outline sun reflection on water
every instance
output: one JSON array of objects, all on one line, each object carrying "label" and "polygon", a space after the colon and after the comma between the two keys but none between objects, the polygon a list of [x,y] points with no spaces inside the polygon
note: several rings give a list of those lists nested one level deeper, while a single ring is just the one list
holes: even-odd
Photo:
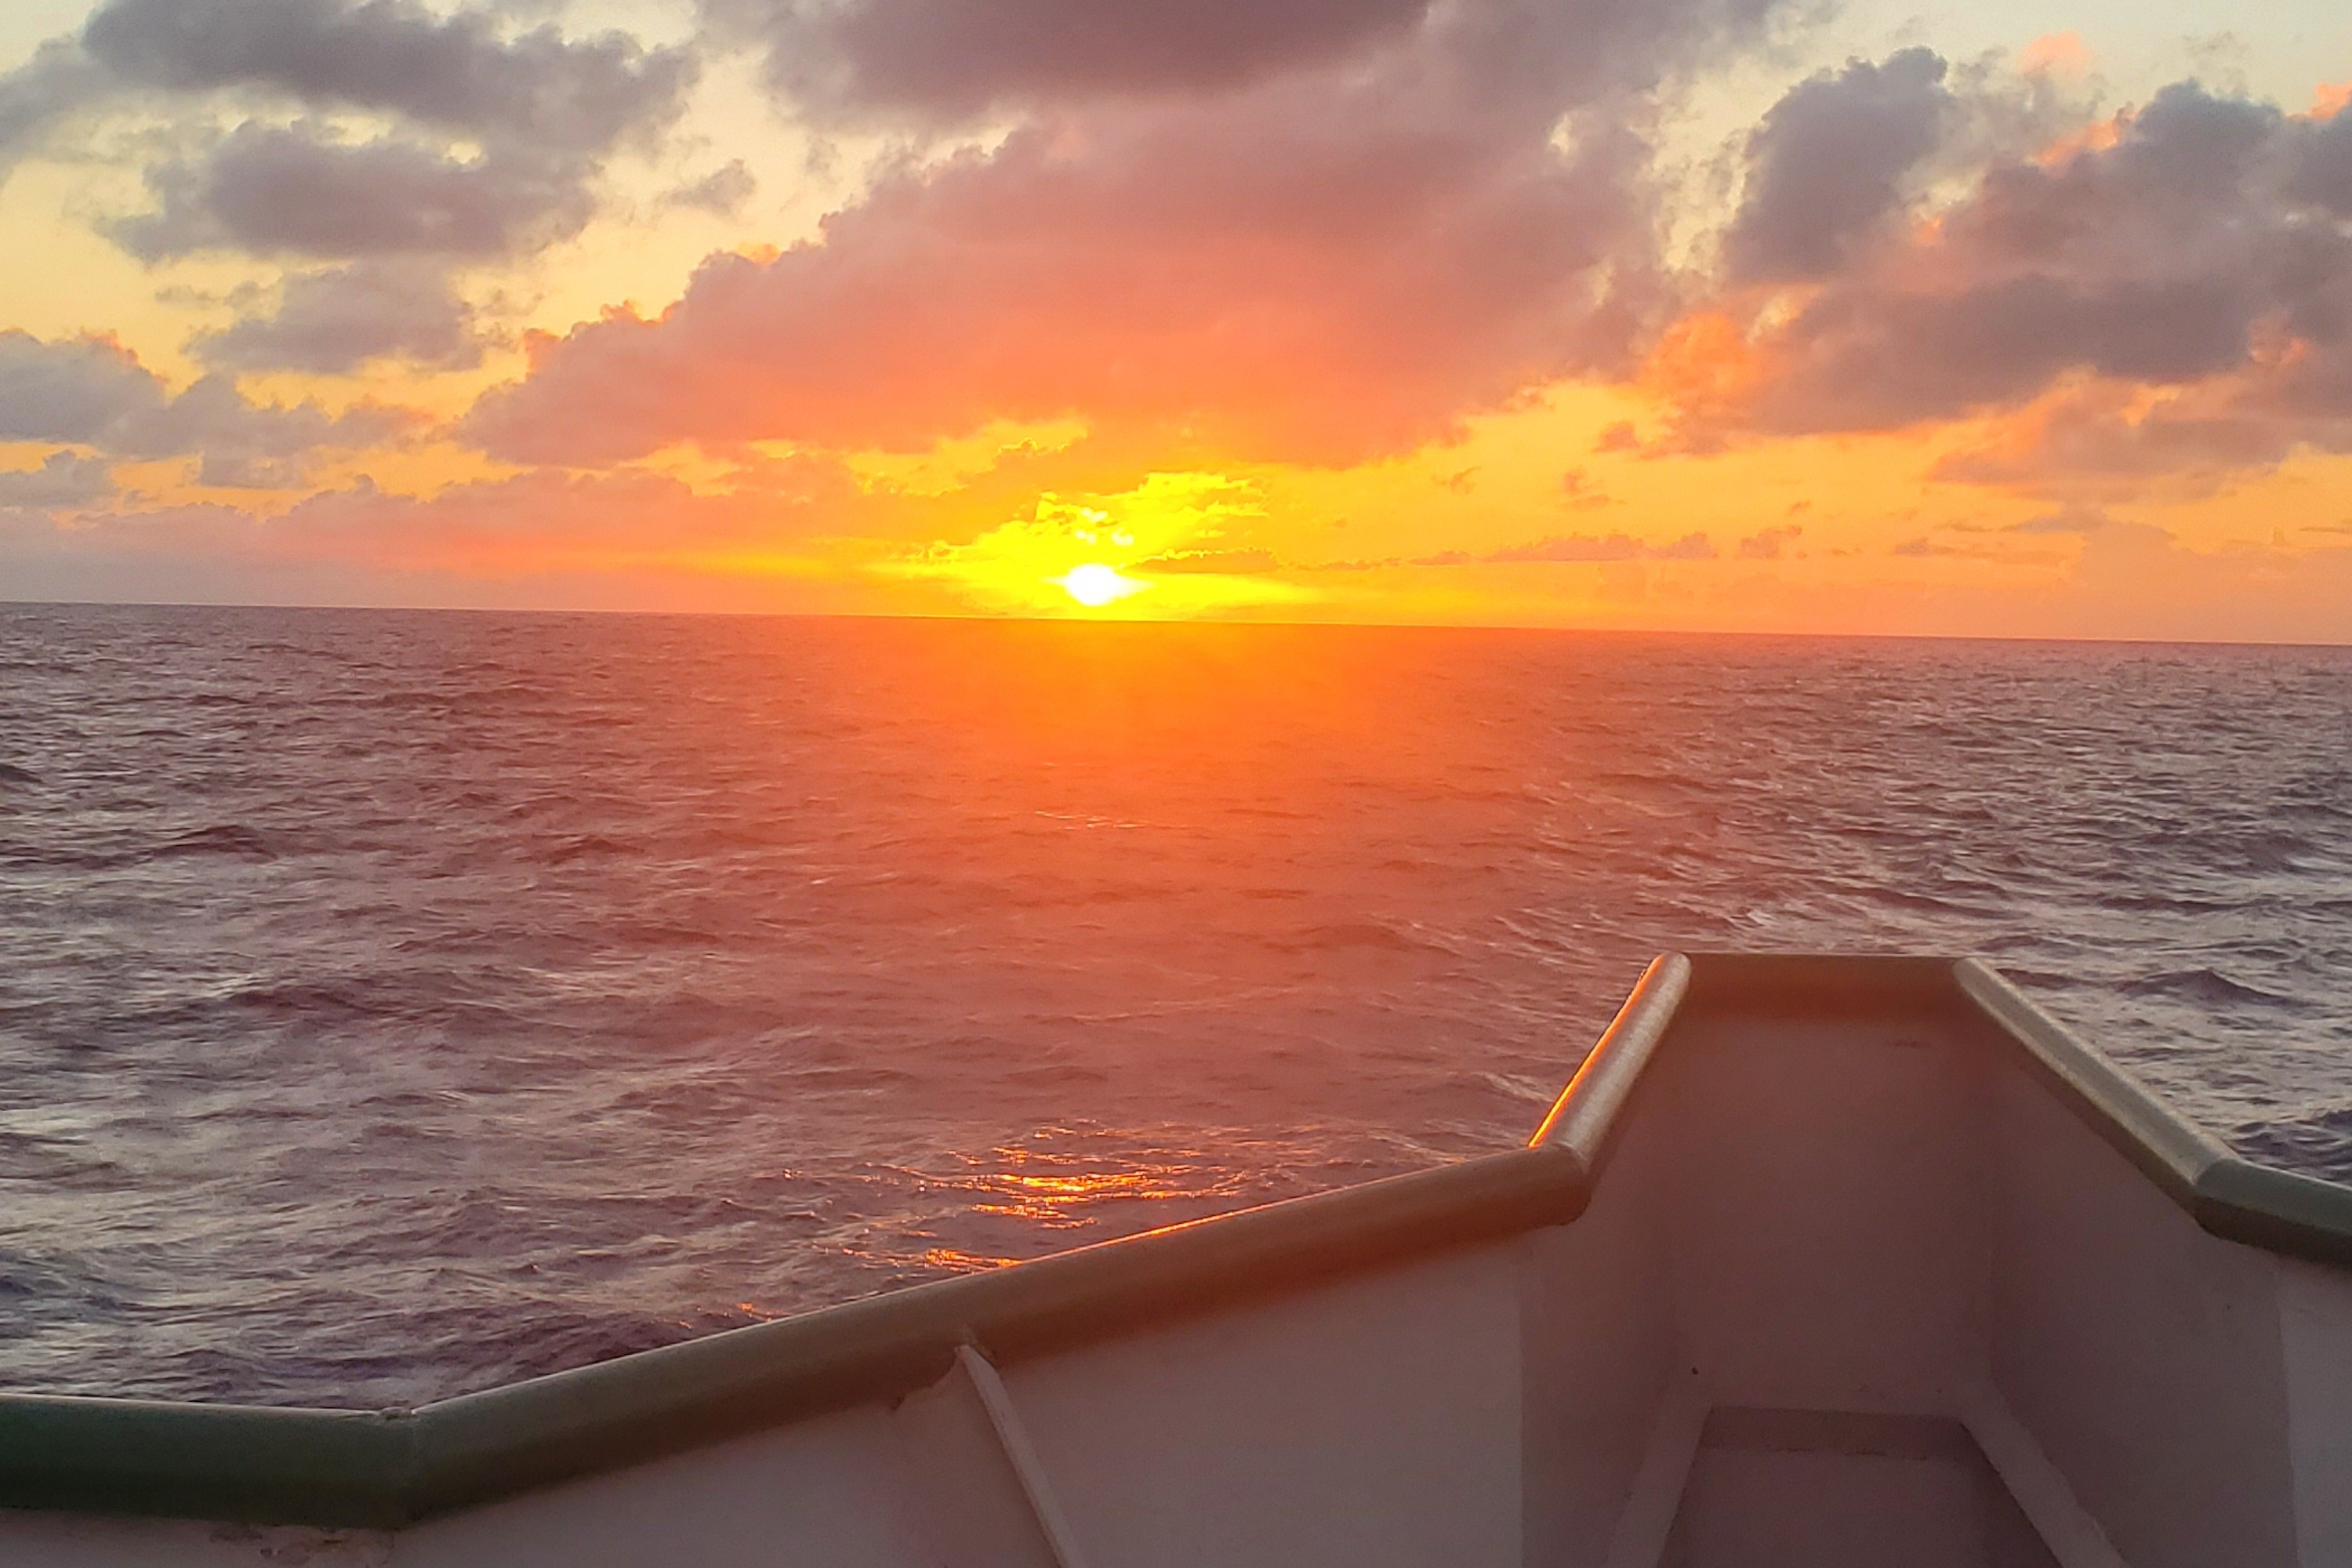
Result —
[{"label": "sun reflection on water", "polygon": [[982,1235],[961,1234],[952,1246],[935,1233],[920,1258],[927,1268],[967,1273],[1093,1240],[1071,1232],[1124,1235],[1290,1195],[1290,1183],[1279,1174],[1286,1151],[1263,1150],[1269,1163],[1260,1165],[1238,1149],[1168,1145],[1146,1131],[1056,1125],[960,1160],[961,1169],[929,1173],[928,1184],[940,1197],[960,1197],[962,1213],[978,1223]]},{"label": "sun reflection on water", "polygon": [[953,1183],[975,1194],[974,1212],[999,1215],[1055,1229],[1073,1228],[1094,1223],[1096,1205],[1124,1201],[1153,1202],[1214,1195],[1234,1186],[1230,1175],[1207,1155],[1187,1151],[1184,1157],[1147,1160],[1122,1159],[1111,1152],[1075,1155],[1018,1145],[1001,1145],[988,1157],[995,1168],[982,1168]]}]

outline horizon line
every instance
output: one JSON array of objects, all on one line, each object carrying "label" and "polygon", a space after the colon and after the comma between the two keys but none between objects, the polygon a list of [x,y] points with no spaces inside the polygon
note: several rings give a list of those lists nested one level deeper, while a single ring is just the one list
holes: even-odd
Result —
[{"label": "horizon line", "polygon": [[2087,647],[2352,650],[2352,641],[2001,633],[1816,631],[1623,626],[1584,626],[1507,622],[1113,616],[950,613],[343,603],[301,601],[142,599],[20,599],[0,593],[0,609],[173,609],[528,616],[587,616],[650,618],[944,622],[1057,626],[1255,628],[1534,634],[1597,637],[1660,637],[1749,640],[2001,644]]}]

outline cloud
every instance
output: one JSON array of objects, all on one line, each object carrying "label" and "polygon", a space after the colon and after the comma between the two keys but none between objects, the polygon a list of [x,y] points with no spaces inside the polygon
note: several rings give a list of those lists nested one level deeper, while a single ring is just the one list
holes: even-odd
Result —
[{"label": "cloud", "polygon": [[[526,252],[577,233],[595,208],[593,182],[616,146],[652,137],[677,119],[699,65],[691,50],[647,48],[618,32],[572,40],[550,26],[509,37],[492,12],[471,9],[444,17],[410,0],[111,0],[90,18],[77,41],[53,43],[0,83],[0,166],[71,110],[100,104],[192,106],[236,117],[225,135],[208,120],[182,125],[178,136],[194,149],[149,164],[143,173],[156,208],[107,227],[132,253],[149,261],[210,249],[333,258],[421,254],[478,258]],[[392,128],[358,138],[331,130],[329,117],[352,110],[392,120]],[[276,100],[311,112],[289,126],[247,119],[256,103]]]},{"label": "cloud", "polygon": [[675,305],[653,321],[621,313],[537,344],[529,378],[486,398],[468,428],[495,455],[520,461],[602,465],[688,440],[719,447],[766,438],[830,447],[920,448],[992,421],[1075,418],[1221,457],[1344,465],[1452,437],[1470,415],[1506,406],[1550,378],[1620,367],[1665,305],[1644,147],[1630,128],[1631,103],[1664,68],[1756,24],[1764,0],[1575,6],[1472,0],[1441,9],[1357,65],[1271,78],[1213,100],[1145,95],[1037,115],[987,149],[885,174],[861,201],[826,219],[821,238],[771,258],[712,257]]},{"label": "cloud", "polygon": [[1989,542],[1940,540],[1923,534],[1897,542],[1887,549],[1891,556],[1906,559],[1956,559],[2032,565],[2045,563],[2043,557],[2006,549]]},{"label": "cloud", "polygon": [[0,509],[68,509],[89,506],[114,498],[116,488],[109,461],[60,449],[48,454],[39,469],[0,471]]},{"label": "cloud", "polygon": [[410,424],[410,417],[398,411],[363,406],[331,416],[312,403],[291,405],[256,405],[246,399],[227,375],[215,374],[201,378],[154,411],[125,425],[118,448],[134,456],[163,457],[194,453],[202,458],[199,483],[243,488],[289,489],[305,482],[310,459],[320,451],[361,449],[380,445]]},{"label": "cloud", "polygon": [[1776,346],[1790,357],[1764,396],[1763,423],[1788,432],[1890,428],[1957,416],[2034,396],[2068,371],[2148,383],[2182,383],[2235,368],[2250,354],[2259,303],[2246,279],[2221,276],[2082,279],[2032,273],[1988,280],[1960,295],[1937,297],[1860,287],[1815,302]]},{"label": "cloud", "polygon": [[1431,0],[705,0],[704,13],[723,30],[765,47],[771,80],[784,97],[834,116],[890,114],[924,120],[969,120],[992,109],[1077,101],[1118,94],[1212,91],[1238,86],[1276,71],[1328,60],[1398,37],[1421,22]]},{"label": "cloud", "polygon": [[1622,504],[1615,498],[1594,487],[1585,470],[1580,467],[1569,468],[1562,474],[1559,488],[1566,506],[1578,510],[1598,510]]},{"label": "cloud", "polygon": [[346,374],[375,360],[398,360],[426,370],[467,369],[480,363],[481,351],[469,307],[453,292],[447,275],[437,268],[409,263],[365,262],[287,279],[272,314],[244,319],[226,329],[200,336],[190,347],[195,357],[212,366],[235,370],[291,370],[327,374]]},{"label": "cloud", "polygon": [[746,163],[739,158],[698,180],[688,184],[667,194],[662,200],[665,206],[699,211],[719,216],[730,216],[739,212],[757,192],[758,183]]},{"label": "cloud", "polygon": [[2068,507],[2054,512],[2035,517],[2012,525],[2009,531],[2030,536],[2084,537],[2122,526],[2095,508]]},{"label": "cloud", "polygon": [[808,535],[857,493],[846,475],[813,464],[772,466],[761,483],[730,496],[698,494],[676,479],[642,472],[576,478],[544,472],[457,485],[425,497],[390,494],[364,479],[266,516],[244,506],[208,504],[86,514],[67,521],[44,509],[0,505],[0,581],[46,595],[184,600],[513,604],[692,608],[719,601],[742,608],[847,609],[825,578],[845,574],[809,556]]},{"label": "cloud", "polygon": [[1265,575],[1282,567],[1270,552],[1226,542],[1263,517],[1262,498],[1255,484],[1219,473],[1160,471],[1124,490],[1066,496],[1051,490],[1034,498],[1024,511],[957,543],[937,537],[876,563],[877,575],[927,586],[968,605],[1024,614],[1066,611],[1076,603],[1111,614],[1205,614],[1307,602],[1320,596],[1314,589]]},{"label": "cloud", "polygon": [[1724,237],[1729,276],[1739,281],[1817,279],[1837,269],[1858,242],[1873,235],[1906,205],[1905,177],[1938,146],[1957,106],[1945,85],[1948,63],[1929,49],[1913,47],[1891,55],[1882,65],[1855,59],[1836,74],[1822,73],[1790,90],[1769,111],[1748,141],[1748,174],[1742,205]]},{"label": "cloud", "polygon": [[887,179],[864,203],[828,220],[824,239],[766,260],[723,255],[704,264],[681,301],[656,321],[618,315],[540,345],[530,380],[488,399],[471,426],[494,453],[521,460],[598,462],[634,457],[681,439],[720,445],[771,437],[837,447],[918,447],[999,420],[1068,416],[1190,437],[1232,456],[1342,464],[1446,437],[1465,415],[1507,402],[1530,384],[1620,354],[1624,332],[1602,264],[1640,232],[1621,149],[1606,146],[1570,164],[1540,144],[1509,151],[1454,141],[1434,127],[1364,122],[1344,136],[1307,136],[1275,122],[1150,116],[1097,132],[1075,157],[1047,127],[1024,129],[995,153]]},{"label": "cloud", "polygon": [[2256,360],[2242,371],[2158,393],[2112,381],[2063,385],[1937,461],[1933,477],[1958,482],[2006,486],[2092,500],[2126,500],[2158,487],[2179,495],[2210,494],[2237,473],[2275,466],[2304,445],[2324,451],[2352,451],[2352,388],[2332,395],[2310,385],[2315,372],[2340,369],[2347,356],[2300,351],[2286,366]]},{"label": "cloud", "polygon": [[2314,120],[2181,82],[2095,136],[2044,157],[2016,149],[1984,162],[1961,196],[1895,243],[1837,257],[1819,284],[1733,343],[1738,373],[1685,382],[1683,439],[1696,446],[1729,432],[1776,434],[1885,429],[1995,414],[2013,421],[1990,442],[1946,459],[1942,478],[2061,488],[2093,475],[2112,485],[2274,463],[2300,445],[2352,451],[2352,118]]},{"label": "cloud", "polygon": [[57,122],[101,94],[105,86],[104,73],[72,44],[59,40],[42,45],[27,62],[0,79],[0,179]]},{"label": "cloud", "polygon": [[2285,193],[2292,199],[2313,205],[2338,218],[2352,218],[2352,96],[2339,101],[2325,122],[2302,133],[2290,158],[2285,182]]},{"label": "cloud", "polygon": [[1779,560],[1784,552],[1804,532],[1801,525],[1785,525],[1767,529],[1741,539],[1737,549],[1738,557],[1748,560]]},{"label": "cloud", "polygon": [[414,142],[391,137],[352,144],[333,141],[317,127],[276,128],[247,123],[198,158],[153,165],[145,177],[159,204],[154,211],[110,225],[111,235],[134,255],[151,260],[215,249],[326,258],[397,256],[493,257],[530,249],[577,233],[593,214],[593,201],[577,168],[505,157],[456,158]]},{"label": "cloud", "polygon": [[380,443],[402,428],[406,418],[393,410],[361,408],[332,416],[314,405],[265,405],[248,402],[225,375],[205,376],[176,395],[125,349],[108,340],[88,338],[47,342],[14,329],[0,331],[0,442],[47,442],[89,446],[110,457],[154,458],[202,454],[204,483],[247,486],[265,479],[269,489],[298,481],[310,456],[320,449],[350,449]]},{"label": "cloud", "polygon": [[1454,550],[1417,558],[1406,563],[1417,566],[1608,563],[1635,561],[1693,561],[1716,559],[1717,552],[1706,533],[1696,531],[1671,541],[1653,543],[1622,532],[1604,535],[1565,534],[1479,553]]},{"label": "cloud", "polygon": [[163,383],[124,349],[110,341],[89,338],[46,343],[21,330],[0,331],[0,442],[51,442],[99,444],[130,426],[160,415],[167,401]]},{"label": "cloud", "polygon": [[1135,562],[1127,570],[1141,574],[1249,574],[1268,573],[1280,569],[1281,563],[1271,552],[1261,549],[1192,550],[1163,554]]},{"label": "cloud", "polygon": [[758,565],[762,552],[795,544],[819,527],[839,521],[858,495],[849,476],[830,465],[803,461],[768,471],[761,482],[725,495],[700,495],[677,479],[642,470],[583,477],[544,470],[451,486],[425,498],[388,494],[369,481],[308,498],[274,523],[268,547],[282,553],[354,561],[396,570],[450,568],[472,573],[528,574],[583,569],[625,571],[649,564],[723,572]]},{"label": "cloud", "polygon": [[619,32],[572,41],[550,26],[510,38],[500,34],[494,14],[476,9],[441,17],[409,0],[110,0],[86,24],[81,41],[89,57],[124,84],[183,94],[236,88],[273,89],[309,105],[372,109],[515,147],[576,154],[601,153],[631,132],[665,122],[677,112],[698,68],[693,55],[679,49],[649,49]]}]

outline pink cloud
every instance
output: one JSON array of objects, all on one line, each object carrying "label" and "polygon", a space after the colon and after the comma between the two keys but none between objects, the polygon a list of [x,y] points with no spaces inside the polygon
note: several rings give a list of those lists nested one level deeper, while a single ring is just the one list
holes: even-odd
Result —
[{"label": "pink cloud", "polygon": [[[679,441],[718,447],[764,438],[832,448],[919,448],[995,420],[1066,417],[1230,456],[1342,465],[1446,438],[1471,415],[1506,405],[1549,377],[1621,367],[1665,306],[1637,101],[1668,67],[1755,28],[1776,0],[1611,0],[1569,8],[1525,0],[1470,0],[1428,12],[1404,5],[1369,28],[1333,12],[1295,42],[1372,52],[1360,59],[1256,76],[1291,59],[1287,32],[1220,6],[1179,7],[1097,42],[1117,58],[1062,62],[1077,74],[996,148],[895,173],[824,224],[821,239],[769,258],[712,257],[677,303],[652,321],[624,312],[538,343],[530,376],[485,398],[468,426],[499,457],[587,466],[627,459]],[[1269,50],[1235,87],[1222,75],[1151,90],[1121,76],[1130,38],[1170,26],[1221,49]],[[869,0],[842,12],[823,47],[849,48],[868,19],[918,2]],[[999,90],[989,54],[955,62],[924,52],[922,70],[961,68],[984,100]]]},{"label": "pink cloud", "polygon": [[888,178],[866,201],[828,221],[822,240],[767,259],[721,255],[704,264],[683,299],[656,321],[619,315],[539,344],[530,379],[486,399],[470,427],[494,454],[524,461],[603,463],[691,439],[711,447],[769,438],[831,447],[921,447],[996,420],[1082,416],[1103,426],[1153,427],[1238,457],[1343,463],[1444,437],[1465,414],[1504,404],[1531,383],[1619,353],[1628,301],[1610,296],[1596,269],[1641,231],[1616,149],[1568,163],[1541,142],[1501,144],[1439,124],[1378,122],[1372,105],[1341,124],[1294,121],[1271,104],[1257,117],[1149,112],[1021,130],[1000,151]]}]

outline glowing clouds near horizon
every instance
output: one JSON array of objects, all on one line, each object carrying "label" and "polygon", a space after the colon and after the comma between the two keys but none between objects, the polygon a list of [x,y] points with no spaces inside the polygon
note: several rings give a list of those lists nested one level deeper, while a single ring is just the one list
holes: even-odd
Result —
[{"label": "glowing clouds near horizon", "polygon": [[1108,615],[1176,618],[1256,605],[1294,604],[1316,597],[1310,590],[1266,573],[1208,570],[1224,556],[1273,563],[1267,552],[1234,552],[1233,546],[1248,539],[1265,516],[1255,487],[1216,473],[1160,472],[1129,490],[1070,500],[1050,492],[1037,498],[1031,516],[1005,521],[962,544],[937,542],[878,569],[889,574],[935,581],[965,605],[983,611],[1034,616]]}]

